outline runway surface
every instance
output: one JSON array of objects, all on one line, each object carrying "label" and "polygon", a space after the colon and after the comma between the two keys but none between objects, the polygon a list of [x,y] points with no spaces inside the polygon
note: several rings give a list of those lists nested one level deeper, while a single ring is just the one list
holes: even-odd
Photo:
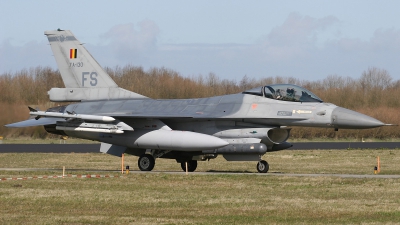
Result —
[{"label": "runway surface", "polygon": [[[0,153],[65,153],[92,153],[99,152],[100,144],[0,144]],[[400,149],[400,142],[300,142],[298,143],[292,143],[293,147],[289,148],[288,150],[319,150],[333,149],[337,150],[354,149]]]},{"label": "runway surface", "polygon": [[[282,173],[276,172],[262,173],[238,172],[207,171],[209,172],[191,172],[187,175],[244,175],[267,176],[278,176],[301,177],[333,177],[346,178],[369,179],[400,179],[400,175],[383,175],[353,174],[304,174]],[[62,169],[46,168],[0,168],[0,171],[19,171],[17,172],[26,171],[57,171],[62,172]],[[120,173],[120,170],[103,170],[81,169],[66,169],[65,172],[67,173],[78,172],[76,171],[83,172],[92,174],[95,173]],[[186,172],[176,171],[130,171],[130,174],[165,174],[182,175],[186,175]]]}]

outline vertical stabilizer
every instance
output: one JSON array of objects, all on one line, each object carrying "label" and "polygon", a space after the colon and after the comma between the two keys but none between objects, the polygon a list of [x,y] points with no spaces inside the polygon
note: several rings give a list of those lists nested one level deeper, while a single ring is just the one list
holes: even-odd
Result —
[{"label": "vertical stabilizer", "polygon": [[92,56],[86,49],[76,38],[70,30],[57,30],[55,31],[45,31],[45,35],[47,36],[63,80],[66,88],[89,87],[117,87],[117,85]]},{"label": "vertical stabilizer", "polygon": [[118,86],[99,64],[86,49],[76,38],[70,30],[57,30],[44,32],[48,39],[55,58],[64,83],[66,88],[53,88],[48,92],[50,96],[50,100],[58,102],[67,101],[82,101],[116,99],[139,98],[147,98],[144,96],[118,87]]}]

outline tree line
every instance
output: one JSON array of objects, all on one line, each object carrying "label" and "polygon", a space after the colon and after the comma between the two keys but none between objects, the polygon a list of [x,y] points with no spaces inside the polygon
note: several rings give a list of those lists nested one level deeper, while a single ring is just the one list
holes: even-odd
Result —
[{"label": "tree line", "polygon": [[[320,80],[312,81],[295,77],[273,77],[251,78],[246,75],[240,80],[223,79],[212,73],[201,75],[186,77],[173,70],[165,68],[153,68],[145,70],[141,67],[127,65],[123,67],[105,68],[106,71],[120,87],[155,99],[190,98],[198,98],[237,93],[256,87],[280,83],[289,83],[305,87],[325,101],[366,114],[386,123],[398,124],[400,120],[399,114],[400,110],[400,80],[394,80],[386,70],[377,68],[368,68],[357,78],[332,75]],[[26,119],[29,112],[26,106],[37,107],[43,110],[61,104],[48,101],[47,91],[54,87],[64,87],[59,71],[51,68],[38,66],[34,68],[26,69],[11,73],[4,73],[0,75],[0,125],[6,124]],[[400,133],[398,127],[387,127],[364,130],[341,130],[335,133],[333,129],[315,128],[300,128],[294,127],[292,131],[292,138],[378,138],[383,139],[400,137]],[[21,135],[44,138],[53,136],[46,133],[42,127],[17,129],[11,129],[0,126],[0,136],[17,136]]]}]

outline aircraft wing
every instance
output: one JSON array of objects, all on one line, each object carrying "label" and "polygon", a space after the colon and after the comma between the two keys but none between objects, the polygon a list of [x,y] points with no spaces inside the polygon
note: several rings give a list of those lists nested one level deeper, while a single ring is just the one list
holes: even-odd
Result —
[{"label": "aircraft wing", "polygon": [[112,117],[95,115],[81,114],[67,113],[49,112],[33,110],[34,109],[30,108],[30,115],[36,117],[31,119],[11,124],[5,125],[6,127],[15,128],[27,127],[34,126],[47,125],[56,124],[57,122],[61,122],[77,120],[84,121],[90,121],[111,122],[116,120]]},{"label": "aircraft wing", "polygon": [[64,121],[64,119],[60,118],[43,118],[39,120],[34,119],[30,119],[23,121],[6,125],[4,126],[11,128],[18,128],[36,126],[47,125],[56,124],[57,121]]},{"label": "aircraft wing", "polygon": [[56,130],[75,131],[97,132],[121,134],[126,130],[133,131],[133,128],[128,125],[109,116],[96,115],[84,114],[80,114],[72,113],[67,111],[66,113],[56,112],[38,111],[29,107],[30,111],[30,115],[35,117],[35,118],[11,124],[6,125],[5,127],[16,128],[45,125],[56,125]]}]

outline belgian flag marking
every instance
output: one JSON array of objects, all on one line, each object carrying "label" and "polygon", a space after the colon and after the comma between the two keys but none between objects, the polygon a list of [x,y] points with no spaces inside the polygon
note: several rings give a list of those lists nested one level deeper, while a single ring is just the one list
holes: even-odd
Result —
[{"label": "belgian flag marking", "polygon": [[73,58],[77,58],[77,49],[70,49],[70,58],[72,59]]}]

